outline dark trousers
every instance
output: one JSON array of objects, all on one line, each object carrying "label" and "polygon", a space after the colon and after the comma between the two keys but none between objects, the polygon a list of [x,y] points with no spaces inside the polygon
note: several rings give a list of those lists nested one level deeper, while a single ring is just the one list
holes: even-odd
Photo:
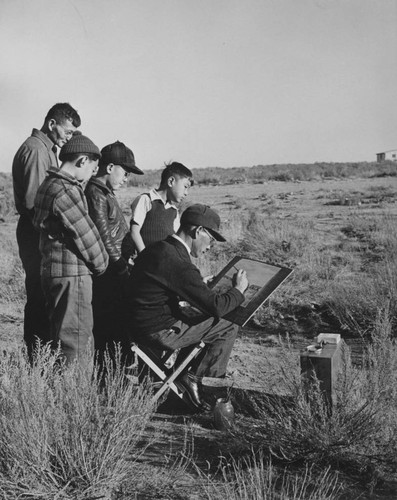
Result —
[{"label": "dark trousers", "polygon": [[41,285],[40,272],[40,268],[41,256],[39,250],[39,232],[35,230],[30,220],[27,216],[21,216],[18,222],[16,233],[17,241],[19,249],[19,253],[25,273],[26,303],[24,311],[24,340],[27,347],[29,357],[31,360],[33,349],[38,338],[43,343],[50,341],[49,330],[49,322],[45,306],[45,300]]},{"label": "dark trousers", "polygon": [[174,324],[172,328],[159,331],[138,339],[137,342],[157,349],[170,350],[181,349],[179,356],[183,359],[194,344],[198,344],[201,340],[206,344],[205,348],[193,362],[190,371],[199,377],[222,377],[226,375],[227,366],[230,356],[238,331],[238,327],[226,320],[222,319],[218,321],[210,318],[197,325],[189,326],[179,321]]},{"label": "dark trousers", "polygon": [[123,362],[131,365],[132,359],[132,353],[130,349],[130,343],[123,327],[122,295],[125,281],[128,277],[123,275],[117,275],[110,266],[105,273],[99,276],[93,277],[93,303],[92,301],[94,325],[93,331],[95,344],[96,358],[100,366],[103,367],[105,354],[107,352],[111,360],[115,359],[116,343],[121,350],[121,357]]}]

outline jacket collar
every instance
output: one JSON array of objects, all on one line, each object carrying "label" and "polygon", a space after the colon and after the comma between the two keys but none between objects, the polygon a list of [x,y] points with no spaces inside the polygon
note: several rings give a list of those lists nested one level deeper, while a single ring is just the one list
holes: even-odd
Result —
[{"label": "jacket collar", "polygon": [[31,136],[37,138],[43,142],[47,148],[48,150],[52,150],[52,149],[55,145],[51,139],[45,134],[40,130],[34,128],[32,131],[32,132]]},{"label": "jacket collar", "polygon": [[100,188],[104,193],[109,194],[114,194],[113,190],[112,190],[105,184],[97,178],[96,177],[92,177],[89,181],[89,184],[92,184]]},{"label": "jacket collar", "polygon": [[156,189],[151,189],[148,194],[152,202],[157,200],[162,202],[165,208],[172,208],[176,210],[177,210],[177,207],[170,202],[168,201],[164,201]]},{"label": "jacket collar", "polygon": [[171,239],[172,238],[177,241],[178,241],[185,247],[189,254],[190,256],[191,251],[189,247],[177,234],[175,234],[171,235]]},{"label": "jacket collar", "polygon": [[170,235],[164,241],[169,244],[176,248],[181,258],[185,260],[191,261],[191,257],[189,252],[186,246],[179,238],[175,238],[174,235]]},{"label": "jacket collar", "polygon": [[59,178],[66,180],[71,183],[77,185],[81,187],[81,183],[68,173],[62,171],[62,169],[59,169],[51,167],[47,172],[50,177],[54,177]]}]

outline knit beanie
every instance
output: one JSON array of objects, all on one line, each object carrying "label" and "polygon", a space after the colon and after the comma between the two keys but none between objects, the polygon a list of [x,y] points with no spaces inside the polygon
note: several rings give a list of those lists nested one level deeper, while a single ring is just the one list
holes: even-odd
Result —
[{"label": "knit beanie", "polygon": [[74,134],[70,140],[61,148],[59,157],[62,162],[68,155],[79,154],[96,154],[100,159],[101,155],[99,148],[87,137],[81,134]]}]

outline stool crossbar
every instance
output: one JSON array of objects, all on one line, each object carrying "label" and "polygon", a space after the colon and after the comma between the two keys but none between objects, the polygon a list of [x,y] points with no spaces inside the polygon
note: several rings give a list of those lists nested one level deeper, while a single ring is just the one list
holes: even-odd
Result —
[{"label": "stool crossbar", "polygon": [[158,356],[149,348],[145,346],[140,346],[136,344],[131,344],[131,349],[162,381],[161,385],[154,395],[152,401],[154,402],[158,400],[162,394],[169,389],[173,391],[180,399],[186,401],[185,390],[175,384],[176,379],[181,375],[191,362],[202,350],[205,346],[205,342],[201,342],[193,347],[193,348],[183,361],[170,374],[168,369],[164,366],[166,361]]}]

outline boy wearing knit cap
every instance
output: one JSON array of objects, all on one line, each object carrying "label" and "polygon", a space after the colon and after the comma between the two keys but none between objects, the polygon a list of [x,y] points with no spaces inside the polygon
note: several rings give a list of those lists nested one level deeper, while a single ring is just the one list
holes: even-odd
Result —
[{"label": "boy wearing knit cap", "polygon": [[62,147],[59,157],[62,162],[60,169],[50,169],[46,178],[39,188],[35,200],[34,226],[40,231],[41,273],[41,281],[50,322],[50,336],[54,348],[60,346],[61,352],[67,363],[83,360],[82,354],[88,350],[93,351],[92,331],[93,327],[92,308],[92,275],[102,274],[106,269],[108,262],[108,256],[96,227],[89,215],[86,199],[82,187],[97,170],[100,152],[97,146],[85,135],[74,135],[70,141]]},{"label": "boy wearing knit cap", "polygon": [[[107,348],[113,357],[114,342],[120,342],[123,348],[124,342],[121,335],[122,329],[120,324],[121,318],[121,292],[128,274],[128,261],[134,252],[134,247],[125,218],[116,198],[115,193],[124,183],[130,173],[140,175],[144,174],[136,165],[133,151],[120,141],[117,141],[104,147],[101,151],[98,173],[90,179],[85,191],[89,209],[89,214],[97,227],[109,257],[109,265],[105,273],[93,278],[93,296],[94,338],[99,364],[103,365],[103,357]],[[123,357],[131,352],[128,345],[123,351]]]}]

